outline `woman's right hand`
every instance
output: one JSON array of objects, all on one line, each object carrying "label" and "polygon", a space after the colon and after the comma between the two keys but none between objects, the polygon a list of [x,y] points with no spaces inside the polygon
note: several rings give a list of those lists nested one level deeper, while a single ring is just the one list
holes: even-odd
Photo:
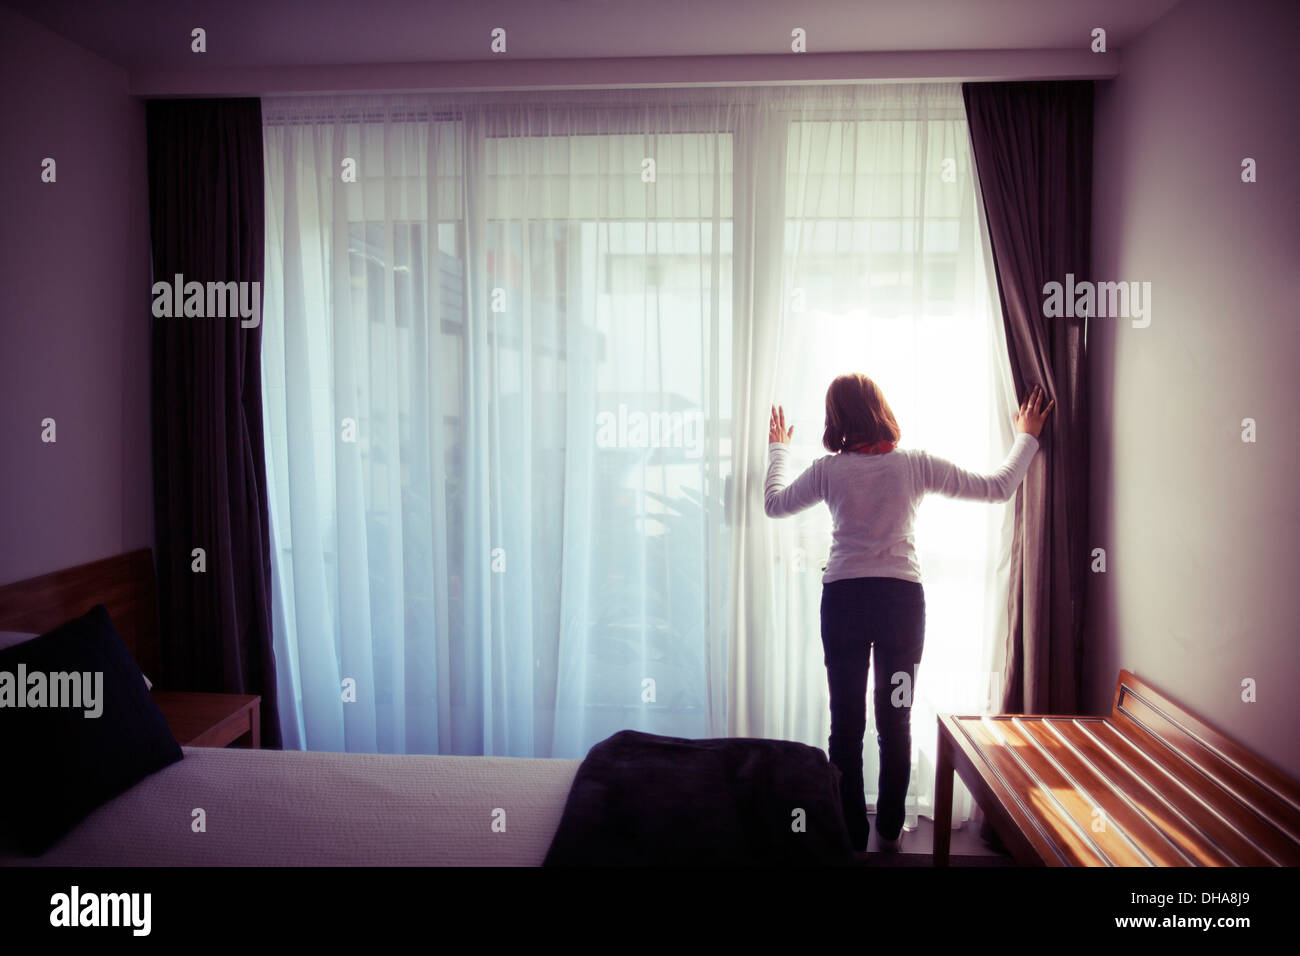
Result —
[{"label": "woman's right hand", "polygon": [[772,406],[769,427],[769,443],[776,443],[789,444],[793,432],[793,426],[786,428],[783,407]]},{"label": "woman's right hand", "polygon": [[1046,419],[1055,404],[1054,399],[1045,407],[1041,406],[1044,393],[1041,386],[1035,385],[1017,413],[1015,420],[1016,430],[1021,433],[1025,433],[1037,438],[1040,434]]}]

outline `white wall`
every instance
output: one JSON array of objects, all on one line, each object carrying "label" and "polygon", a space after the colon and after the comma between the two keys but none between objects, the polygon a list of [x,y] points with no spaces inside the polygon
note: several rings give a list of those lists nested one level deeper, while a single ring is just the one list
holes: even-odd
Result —
[{"label": "white wall", "polygon": [[[1128,668],[1295,776],[1300,776],[1300,414],[1297,364],[1300,360],[1300,200],[1296,103],[1300,73],[1295,66],[1300,6],[1292,2],[1186,0],[1124,50],[1120,77],[1097,85],[1092,258],[1095,278],[1152,282],[1152,325],[1142,330],[1118,319],[1098,319],[1089,328],[1093,431],[1091,546],[1107,549],[1109,571],[1089,577],[1088,702],[1095,711],[1109,711],[1118,667]],[[1249,416],[1259,424],[1256,444],[1243,444],[1241,421]],[[1258,161],[1258,183],[1241,183],[1242,158]],[[1258,681],[1258,702],[1241,701],[1243,678]]]},{"label": "white wall", "polygon": [[[0,6],[0,123],[5,131],[0,156],[0,452],[0,584],[152,545],[149,378],[150,261],[144,104],[129,95],[126,72],[8,9]],[[57,442],[42,444],[40,422],[47,417],[55,419]],[[46,156],[56,160],[57,182],[41,182],[41,163]]]}]

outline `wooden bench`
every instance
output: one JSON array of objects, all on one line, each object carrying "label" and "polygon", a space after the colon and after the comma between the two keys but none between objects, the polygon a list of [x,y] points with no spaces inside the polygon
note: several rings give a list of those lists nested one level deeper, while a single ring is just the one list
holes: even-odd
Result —
[{"label": "wooden bench", "polygon": [[948,865],[954,770],[965,784],[1012,855],[1023,865],[1076,866],[1300,866],[1300,786],[1278,769],[1196,718],[1129,672],[1121,670],[1110,716],[940,716],[933,863]]}]

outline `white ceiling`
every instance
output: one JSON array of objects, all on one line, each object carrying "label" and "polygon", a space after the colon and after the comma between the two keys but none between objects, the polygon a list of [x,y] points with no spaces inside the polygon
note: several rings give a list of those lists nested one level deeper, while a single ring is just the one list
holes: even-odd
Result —
[{"label": "white ceiling", "polygon": [[792,28],[807,30],[808,53],[893,51],[1086,49],[1092,28],[1105,27],[1110,49],[1121,49],[1180,0],[806,0],[800,4],[781,0],[141,0],[0,0],[6,5],[124,68],[136,70],[196,67],[189,45],[190,29],[201,25],[208,35],[202,67],[261,67],[428,62],[491,59],[488,36],[494,27],[506,28],[510,59],[546,59],[788,53]]}]

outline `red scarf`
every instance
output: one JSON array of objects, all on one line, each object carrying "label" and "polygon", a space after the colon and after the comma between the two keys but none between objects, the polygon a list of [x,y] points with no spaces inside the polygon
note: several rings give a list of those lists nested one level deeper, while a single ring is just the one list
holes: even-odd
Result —
[{"label": "red scarf", "polygon": [[883,440],[872,443],[862,443],[846,448],[844,451],[871,454],[880,454],[887,453],[895,449],[897,443]]}]

